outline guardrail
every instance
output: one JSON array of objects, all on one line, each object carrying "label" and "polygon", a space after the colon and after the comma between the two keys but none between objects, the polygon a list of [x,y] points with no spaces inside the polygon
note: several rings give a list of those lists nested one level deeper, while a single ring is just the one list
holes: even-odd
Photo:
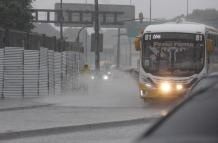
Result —
[{"label": "guardrail", "polygon": [[[33,33],[29,33],[12,30],[6,30],[0,28],[0,97],[19,96],[23,97],[27,96],[60,95],[66,88],[71,90],[78,87],[78,77],[79,65],[82,65],[80,58],[82,58],[83,54],[79,52],[82,50],[75,46],[75,44],[70,42],[62,41],[54,37],[50,37]],[[68,85],[73,85],[69,89]]]}]

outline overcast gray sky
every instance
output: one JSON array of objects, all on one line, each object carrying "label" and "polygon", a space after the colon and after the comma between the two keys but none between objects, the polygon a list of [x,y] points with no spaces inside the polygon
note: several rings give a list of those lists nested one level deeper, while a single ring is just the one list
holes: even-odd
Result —
[{"label": "overcast gray sky", "polygon": [[[186,6],[187,0],[152,0],[152,17],[155,18],[172,18],[179,15],[184,14],[186,14]],[[136,14],[140,13],[138,12],[143,12],[145,17],[149,17],[149,2],[150,0],[99,0],[99,3],[110,4],[130,4],[130,1],[136,6]],[[189,0],[189,12],[191,13],[193,9],[199,9],[214,8],[218,10],[218,0]],[[60,0],[36,0],[33,4],[34,9],[35,8],[52,9],[54,8],[54,3],[56,2],[60,2]],[[94,0],[63,0],[64,3],[85,3],[86,1],[89,3],[94,3]]]}]

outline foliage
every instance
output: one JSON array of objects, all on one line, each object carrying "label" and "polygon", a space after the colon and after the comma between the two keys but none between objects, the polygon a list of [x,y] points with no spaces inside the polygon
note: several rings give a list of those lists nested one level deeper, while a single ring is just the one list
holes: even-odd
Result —
[{"label": "foliage", "polygon": [[187,16],[186,16],[183,14],[172,19],[169,21],[176,21],[181,18],[185,18],[187,21],[201,23],[208,25],[213,26],[217,28],[218,28],[218,10],[214,9],[194,9],[192,13]]},{"label": "foliage", "polygon": [[192,10],[194,11],[186,18],[190,21],[198,22],[202,23],[216,27],[218,27],[218,11],[215,9],[207,9],[203,10],[197,9],[196,10]]},{"label": "foliage", "polygon": [[11,29],[14,29],[24,31],[30,31],[33,27],[31,20],[33,18],[31,14],[30,9],[32,8],[31,4],[33,0],[0,0],[0,27]]},{"label": "foliage", "polygon": [[192,14],[189,15],[188,18],[193,19],[191,18],[198,19],[199,19],[203,21],[213,21],[218,19],[218,11],[215,9],[206,9],[204,10],[197,9],[193,10]]}]

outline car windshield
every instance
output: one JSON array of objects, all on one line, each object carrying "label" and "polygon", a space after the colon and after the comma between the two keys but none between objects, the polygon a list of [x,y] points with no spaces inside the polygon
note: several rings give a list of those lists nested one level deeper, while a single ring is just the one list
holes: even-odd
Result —
[{"label": "car windshield", "polygon": [[201,71],[204,65],[204,42],[196,42],[190,39],[177,39],[173,40],[165,39],[160,39],[162,40],[157,40],[145,41],[143,48],[142,60],[142,64],[145,71],[154,75],[161,76],[190,76]]},{"label": "car windshield", "polygon": [[[139,136],[165,114],[171,106],[185,98],[187,93],[202,76],[207,75],[214,70],[218,72],[218,0],[0,0],[0,143],[129,143]],[[178,125],[184,117],[180,116]],[[195,116],[199,119],[207,114],[199,116]]]}]

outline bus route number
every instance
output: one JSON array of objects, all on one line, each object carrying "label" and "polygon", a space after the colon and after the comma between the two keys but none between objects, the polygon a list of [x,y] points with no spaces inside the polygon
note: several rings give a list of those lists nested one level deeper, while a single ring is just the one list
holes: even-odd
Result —
[{"label": "bus route number", "polygon": [[145,35],[145,40],[152,40],[161,39],[161,35],[160,34],[156,34],[150,35],[152,34],[149,34]]}]

